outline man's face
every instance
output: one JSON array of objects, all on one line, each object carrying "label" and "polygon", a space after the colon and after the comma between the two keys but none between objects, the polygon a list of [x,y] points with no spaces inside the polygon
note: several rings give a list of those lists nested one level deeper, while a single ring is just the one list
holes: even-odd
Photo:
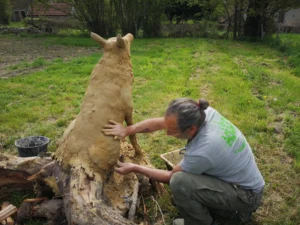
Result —
[{"label": "man's face", "polygon": [[164,118],[166,126],[166,131],[167,135],[175,137],[179,139],[189,139],[193,136],[190,133],[190,129],[185,130],[187,131],[181,132],[180,130],[177,123],[177,116],[173,114],[169,115],[164,117]]}]

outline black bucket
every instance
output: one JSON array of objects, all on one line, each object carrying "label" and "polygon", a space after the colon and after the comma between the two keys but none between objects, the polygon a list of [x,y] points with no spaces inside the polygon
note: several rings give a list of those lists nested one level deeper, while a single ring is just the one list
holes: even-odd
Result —
[{"label": "black bucket", "polygon": [[25,157],[36,156],[40,153],[43,152],[47,152],[47,147],[50,141],[50,139],[46,137],[42,136],[31,136],[25,138],[19,139],[15,141],[15,146],[17,147],[18,151],[20,157]]}]

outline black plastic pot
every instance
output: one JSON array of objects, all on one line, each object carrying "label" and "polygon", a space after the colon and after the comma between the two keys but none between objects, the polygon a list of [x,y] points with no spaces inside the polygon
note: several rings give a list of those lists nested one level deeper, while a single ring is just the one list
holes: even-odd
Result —
[{"label": "black plastic pot", "polygon": [[36,156],[40,153],[43,152],[47,152],[47,147],[50,141],[50,139],[46,137],[42,136],[29,136],[15,141],[15,146],[17,147],[18,151],[20,157],[25,157]]}]

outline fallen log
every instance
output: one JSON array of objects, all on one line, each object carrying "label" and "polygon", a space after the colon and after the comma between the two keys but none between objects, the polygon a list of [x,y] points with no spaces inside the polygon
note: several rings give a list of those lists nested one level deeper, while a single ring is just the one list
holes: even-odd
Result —
[{"label": "fallen log", "polygon": [[[59,218],[66,218],[59,223],[67,222],[67,218],[77,221],[75,224],[134,224],[134,220],[137,206],[137,197],[139,191],[146,192],[151,191],[149,180],[142,177],[137,178],[135,174],[123,176],[113,172],[110,179],[106,181],[105,185],[101,188],[103,193],[99,192],[99,188],[102,185],[92,180],[83,171],[74,174],[71,180],[68,175],[61,170],[58,162],[53,160],[49,157],[45,158],[35,157],[24,158],[11,155],[2,154],[0,164],[0,184],[0,192],[1,200],[5,200],[10,193],[20,190],[34,190],[38,193],[48,185],[53,189],[59,189],[58,194],[54,194],[54,199],[60,197],[59,201],[52,202],[47,198],[25,199],[18,212],[17,223],[22,223],[27,220],[36,217],[43,217],[49,219],[47,224],[55,224]],[[125,141],[121,142],[121,153],[124,157],[124,161],[138,163],[148,166],[151,166],[145,155],[141,158],[134,156],[134,150],[130,144]],[[54,178],[55,182],[46,182],[42,185],[38,180],[43,180],[45,179]],[[127,207],[116,205],[120,198]],[[76,200],[80,203],[72,205]],[[114,215],[116,210],[120,215]],[[47,210],[52,213],[46,214]],[[5,179],[10,176],[12,179]],[[70,193],[70,187],[73,187],[72,190]],[[73,189],[80,191],[73,192]],[[116,208],[111,207],[114,204]],[[71,209],[66,212],[65,209]],[[62,204],[65,207],[61,208]],[[63,212],[63,215],[58,213]],[[79,213],[73,213],[74,211]],[[32,174],[37,171],[39,172]]]},{"label": "fallen log", "polygon": [[33,190],[34,186],[34,183],[27,180],[28,176],[32,174],[36,173],[45,165],[52,161],[50,157],[45,158],[35,157],[29,157],[25,158],[4,154],[0,154],[0,201],[5,200],[5,198],[13,192],[24,190]]},{"label": "fallen log", "polygon": [[47,225],[55,225],[59,224],[62,225],[66,225],[67,223],[66,218],[64,212],[63,204],[63,200],[61,199],[44,200],[40,203],[41,199],[38,199],[38,201],[35,201],[32,199],[29,201],[24,200],[19,209],[17,219],[17,223],[20,224],[26,224],[26,221],[33,218],[46,218],[47,220]]}]

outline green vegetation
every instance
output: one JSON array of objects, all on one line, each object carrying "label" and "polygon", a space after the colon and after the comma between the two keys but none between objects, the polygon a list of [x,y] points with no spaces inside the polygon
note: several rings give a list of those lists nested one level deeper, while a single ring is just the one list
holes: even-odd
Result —
[{"label": "green vegetation", "polygon": [[[77,38],[79,37],[75,35],[75,37],[70,37],[70,35],[69,35],[65,37],[59,37],[55,36],[47,38],[45,41],[45,43],[46,45],[57,44],[68,46],[74,46],[91,47],[98,47],[99,45],[89,37],[89,35],[85,38]],[[82,33],[79,33],[79,35],[82,35]]]},{"label": "green vegetation", "polygon": [[[63,130],[70,120],[75,117],[79,110],[81,101],[87,85],[91,68],[95,65],[99,58],[99,55],[95,55],[88,58],[79,58],[67,63],[56,60],[43,71],[38,72],[30,76],[23,76],[2,80],[0,85],[1,89],[0,98],[2,99],[1,104],[1,113],[0,120],[2,125],[0,129],[1,137],[0,135],[1,144],[4,149],[12,149],[14,142],[18,137],[39,134],[48,136],[53,142],[49,145],[50,150],[55,150],[55,141],[60,137]],[[40,65],[43,60],[37,60],[32,63],[27,64],[33,66]]]},{"label": "green vegetation", "polygon": [[[299,178],[296,171],[300,169],[300,123],[299,119],[300,109],[300,82],[299,35],[287,35],[278,40],[272,39],[268,44],[205,39],[138,39],[133,41],[131,51],[135,79],[133,96],[134,100],[134,118],[135,122],[151,117],[163,116],[168,103],[176,97],[207,98],[210,104],[236,125],[244,133],[253,149],[259,166],[266,181],[265,197],[264,204],[256,214],[257,224],[282,224],[297,225],[300,220],[300,199]],[[48,150],[55,151],[55,142],[61,137],[64,130],[79,112],[82,99],[89,81],[90,73],[101,55],[95,54],[88,57],[79,57],[71,61],[55,60],[47,62],[41,59],[36,62],[23,62],[20,66],[34,67],[35,64],[44,66],[44,70],[23,76],[0,79],[0,148],[8,152],[16,152],[13,140],[30,135],[45,135],[52,140]],[[160,169],[166,167],[160,158],[160,154],[183,147],[185,143],[172,137],[167,137],[163,131],[150,134],[139,134],[138,138],[141,146],[149,156],[153,165]],[[50,37],[45,39],[45,45],[58,44],[84,46],[96,46],[90,39],[84,38]],[[165,196],[159,202],[168,221],[176,215],[176,210],[168,202],[169,197]],[[146,204],[152,201],[146,198]],[[273,45],[277,41],[281,44]]]},{"label": "green vegetation", "polygon": [[19,28],[24,27],[24,22],[20,21],[18,22],[10,22],[9,27],[14,27]]},{"label": "green vegetation", "polygon": [[281,34],[279,38],[274,35],[274,37],[270,39],[271,38],[266,39],[264,42],[269,45],[275,48],[284,53],[284,55],[287,60],[289,64],[293,69],[293,74],[294,74],[299,77],[300,77],[300,66],[299,68],[300,62],[300,46],[299,35],[289,34]]},{"label": "green vegetation", "polygon": [[8,0],[0,0],[0,25],[3,24],[8,25],[10,21],[11,9],[10,1]]},{"label": "green vegetation", "polygon": [[35,60],[32,63],[24,62],[19,63],[9,67],[9,69],[14,70],[28,68],[32,67],[32,68],[44,66],[48,64],[43,58],[39,58]]}]

